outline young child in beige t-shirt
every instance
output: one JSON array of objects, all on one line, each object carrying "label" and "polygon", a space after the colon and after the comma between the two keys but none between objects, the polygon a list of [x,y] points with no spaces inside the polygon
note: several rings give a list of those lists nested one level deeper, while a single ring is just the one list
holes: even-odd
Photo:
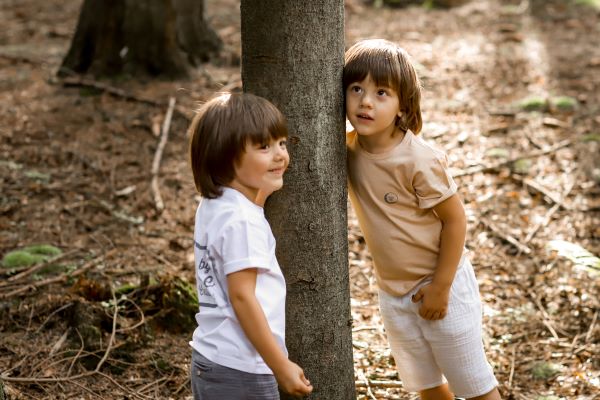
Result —
[{"label": "young child in beige t-shirt", "polygon": [[482,342],[482,312],[477,282],[464,247],[466,232],[466,220],[463,206],[448,168],[446,156],[417,136],[422,127],[420,104],[420,82],[408,55],[402,48],[386,40],[375,39],[358,42],[346,52],[343,78],[346,100],[346,115],[354,130],[347,134],[349,194],[374,262],[379,290],[380,308],[389,343],[403,383],[407,390],[419,392],[421,399],[452,400],[454,395],[470,399],[499,400],[497,382],[485,355]]}]

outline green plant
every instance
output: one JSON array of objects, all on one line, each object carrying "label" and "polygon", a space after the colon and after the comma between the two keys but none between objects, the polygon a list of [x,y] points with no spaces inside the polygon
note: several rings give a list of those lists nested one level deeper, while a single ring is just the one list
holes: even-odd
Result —
[{"label": "green plant", "polygon": [[11,251],[4,256],[1,263],[2,267],[10,269],[30,266],[44,261],[54,256],[60,255],[62,252],[59,248],[46,244],[29,246],[28,246],[18,250]]},{"label": "green plant", "polygon": [[554,110],[561,112],[571,112],[575,111],[578,105],[577,100],[571,97],[565,96],[558,96],[550,99],[550,107]]},{"label": "green plant", "polygon": [[547,100],[541,97],[534,96],[521,100],[518,104],[519,108],[524,111],[545,111],[548,107]]},{"label": "green plant", "polygon": [[532,367],[531,372],[535,379],[547,380],[558,374],[560,370],[560,366],[549,362],[542,361],[537,363]]}]

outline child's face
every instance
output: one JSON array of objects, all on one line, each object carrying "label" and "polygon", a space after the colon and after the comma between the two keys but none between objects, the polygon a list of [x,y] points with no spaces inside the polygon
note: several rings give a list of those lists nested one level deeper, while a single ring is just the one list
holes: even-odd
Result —
[{"label": "child's face", "polygon": [[285,138],[279,138],[277,139],[270,139],[269,143],[255,144],[249,141],[246,143],[245,150],[240,159],[235,166],[235,177],[229,186],[236,189],[242,193],[255,203],[259,193],[264,197],[268,196],[273,192],[280,189],[283,184],[283,175],[289,163],[289,155],[287,151]]},{"label": "child's face", "polygon": [[346,113],[349,121],[360,136],[371,136],[374,140],[378,137],[386,138],[391,137],[396,128],[395,123],[396,117],[401,115],[399,98],[395,90],[386,86],[377,86],[369,74],[363,81],[351,83],[346,90]]}]

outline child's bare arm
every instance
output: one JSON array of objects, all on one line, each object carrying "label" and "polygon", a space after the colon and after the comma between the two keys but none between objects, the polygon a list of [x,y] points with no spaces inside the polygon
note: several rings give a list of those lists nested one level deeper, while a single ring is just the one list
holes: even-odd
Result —
[{"label": "child's bare arm", "polygon": [[463,205],[458,195],[454,195],[437,205],[433,209],[442,222],[442,227],[438,260],[432,282],[428,285],[422,287],[413,297],[413,301],[423,301],[419,310],[420,315],[424,318],[430,320],[435,320],[444,318],[446,314],[450,289],[463,252],[466,233],[466,218]]},{"label": "child's bare arm", "polygon": [[299,396],[309,394],[312,390],[310,383],[305,377],[302,369],[296,364],[290,361],[278,345],[271,331],[263,311],[255,295],[257,268],[249,268],[227,275],[229,294],[236,315],[245,334],[274,374],[279,384],[283,390],[293,395]]}]

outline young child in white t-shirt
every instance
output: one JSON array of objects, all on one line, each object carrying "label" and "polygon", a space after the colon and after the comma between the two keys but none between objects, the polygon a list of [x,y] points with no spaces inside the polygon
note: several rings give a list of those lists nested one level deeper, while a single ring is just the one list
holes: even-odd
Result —
[{"label": "young child in white t-shirt", "polygon": [[482,342],[482,312],[477,282],[464,247],[466,232],[466,220],[463,206],[448,168],[446,155],[417,136],[422,128],[420,82],[408,54],[401,48],[388,40],[374,39],[359,42],[346,51],[343,78],[347,118],[355,130],[347,133],[349,195],[374,263],[379,290],[380,308],[389,343],[402,381],[407,390],[418,392],[423,400],[452,400],[454,395],[470,399],[499,400],[497,382],[485,355]]},{"label": "young child in white t-shirt", "polygon": [[285,343],[285,307],[286,285],[275,255],[275,240],[262,208],[266,197],[283,186],[283,175],[289,163],[289,156],[286,149],[287,129],[284,117],[276,107],[265,99],[251,94],[222,94],[203,105],[190,126],[190,147],[191,165],[196,187],[203,197],[196,212],[194,233],[196,281],[199,301],[199,311],[196,315],[198,326],[193,333],[191,375],[192,392],[195,400],[254,399],[279,399],[278,387],[293,395],[307,395],[313,388],[299,366],[288,359]]}]

